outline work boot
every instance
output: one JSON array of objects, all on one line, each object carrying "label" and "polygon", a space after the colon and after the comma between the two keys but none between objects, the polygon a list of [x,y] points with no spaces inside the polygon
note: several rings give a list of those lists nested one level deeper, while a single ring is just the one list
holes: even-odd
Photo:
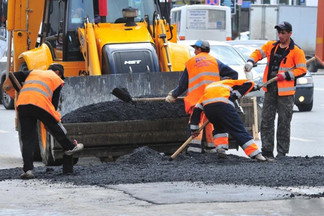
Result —
[{"label": "work boot", "polygon": [[227,158],[226,151],[224,148],[221,148],[217,149],[218,158]]},{"label": "work boot", "polygon": [[66,154],[64,155],[68,155],[69,156],[81,151],[84,149],[84,145],[81,143],[77,143],[76,139],[75,141],[74,139],[74,143],[75,147],[71,150],[68,150],[64,152]]},{"label": "work boot", "polygon": [[274,161],[274,157],[272,152],[262,151],[262,155],[264,156],[267,161],[272,162]]},{"label": "work boot", "polygon": [[276,157],[276,159],[281,159],[286,157],[286,154],[285,153],[281,153],[279,152]]},{"label": "work boot", "polygon": [[204,152],[207,153],[213,154],[217,153],[216,148],[212,148],[210,149],[204,149]]},{"label": "work boot", "polygon": [[258,154],[254,157],[257,161],[261,162],[265,162],[267,159],[260,153]]},{"label": "work boot", "polygon": [[34,174],[33,174],[32,170],[27,170],[29,171],[24,172],[20,175],[21,179],[31,179],[35,178]]}]

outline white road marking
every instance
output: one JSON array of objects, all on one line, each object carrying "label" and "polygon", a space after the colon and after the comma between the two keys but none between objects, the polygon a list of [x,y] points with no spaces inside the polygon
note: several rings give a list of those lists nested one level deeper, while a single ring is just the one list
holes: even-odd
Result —
[{"label": "white road marking", "polygon": [[299,141],[306,142],[315,142],[315,140],[306,139],[295,137],[291,137],[291,140]]},{"label": "white road marking", "polygon": [[319,91],[324,91],[324,88],[314,88],[314,90]]},{"label": "white road marking", "polygon": [[9,133],[9,131],[1,130],[0,129],[0,133]]}]

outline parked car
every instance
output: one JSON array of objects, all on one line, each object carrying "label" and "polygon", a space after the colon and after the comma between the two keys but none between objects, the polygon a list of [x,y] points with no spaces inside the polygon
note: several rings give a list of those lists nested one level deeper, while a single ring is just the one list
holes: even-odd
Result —
[{"label": "parked car", "polygon": [[[238,72],[239,78],[240,79],[246,79],[246,76],[244,70],[245,59],[244,58],[239,52],[230,45],[225,42],[213,41],[209,40],[210,46],[210,52],[209,54],[229,66],[233,69]],[[194,48],[190,47],[197,41],[193,40],[183,40],[185,41],[180,41],[177,43],[182,44],[188,46],[192,57],[193,55],[194,57]],[[255,70],[253,68],[252,72],[253,76],[253,80],[257,83],[262,82],[261,78]]]},{"label": "parked car", "polygon": [[[311,111],[313,106],[313,101],[314,85],[312,75],[308,70],[306,75],[302,77],[296,79],[296,91],[294,103],[298,108],[299,111]],[[225,42],[232,46],[247,60],[252,52],[256,49],[261,47],[267,41],[263,40],[236,40],[232,41]],[[264,70],[268,61],[265,57],[263,60],[259,61],[254,69],[260,77],[263,77]]]}]

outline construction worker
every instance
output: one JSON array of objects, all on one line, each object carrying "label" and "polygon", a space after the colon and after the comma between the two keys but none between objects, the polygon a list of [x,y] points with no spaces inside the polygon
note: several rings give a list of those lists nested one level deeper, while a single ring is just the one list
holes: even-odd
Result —
[{"label": "construction worker", "polygon": [[35,147],[38,143],[37,132],[37,120],[41,121],[45,126],[46,128],[61,145],[65,151],[65,155],[71,155],[82,150],[83,148],[83,144],[72,141],[67,137],[65,129],[61,123],[61,118],[60,113],[56,111],[58,104],[60,92],[64,82],[64,69],[62,65],[58,64],[51,64],[47,70],[35,70],[23,72],[15,72],[14,75],[19,82],[24,84],[20,91],[11,79],[12,84],[19,93],[16,105],[20,127],[20,136],[22,143],[23,171],[21,175],[21,179],[29,179],[34,178],[33,169],[33,155]]},{"label": "construction worker", "polygon": [[[208,41],[204,41],[198,40],[192,46],[195,50],[195,56],[189,59],[186,63],[185,69],[180,78],[178,86],[173,90],[169,93],[165,100],[170,103],[175,102],[177,97],[187,91],[187,94],[184,100],[185,106],[185,110],[187,114],[191,114],[193,108],[201,96],[206,86],[211,83],[220,80],[224,77],[234,79],[238,79],[238,73],[234,70],[213,57],[209,54],[210,50],[210,46]],[[212,132],[213,128],[212,124],[208,124],[205,128],[203,132],[199,134],[199,136],[195,137],[188,146],[187,153],[203,153],[202,144],[202,138],[204,137],[206,142],[205,145],[205,152],[214,153],[215,151],[215,146],[213,142]],[[208,119],[204,115],[201,119],[200,126]],[[223,140],[228,144],[227,134]],[[225,153],[225,150],[219,150],[222,151]]]},{"label": "construction worker", "polygon": [[292,33],[292,25],[288,22],[282,22],[274,27],[277,30],[279,41],[269,41],[263,45],[260,49],[255,50],[251,55],[244,67],[245,71],[250,71],[255,63],[266,57],[268,62],[264,72],[263,83],[277,76],[277,81],[263,88],[265,92],[261,123],[261,128],[262,152],[265,157],[272,160],[274,157],[274,124],[276,113],[278,113],[277,132],[277,158],[284,157],[289,152],[290,140],[290,125],[293,112],[294,100],[294,96],[296,88],[296,78],[305,75],[307,70],[306,65],[305,55],[302,49],[296,45],[291,37]]},{"label": "construction worker", "polygon": [[[254,158],[260,161],[265,161],[267,160],[263,157],[251,135],[247,131],[235,108],[234,101],[254,89],[254,82],[247,79],[241,80],[232,80],[228,79],[209,84],[205,89],[203,94],[194,108],[193,112],[190,119],[190,123],[191,135],[195,137],[195,136],[199,135],[198,129],[202,111],[204,112],[208,120],[214,125],[214,129],[213,133],[216,149],[228,149],[228,144],[226,145],[218,141],[224,139],[223,134],[228,132],[230,134],[236,139],[238,144],[250,158]],[[224,153],[216,151],[220,154]]]}]

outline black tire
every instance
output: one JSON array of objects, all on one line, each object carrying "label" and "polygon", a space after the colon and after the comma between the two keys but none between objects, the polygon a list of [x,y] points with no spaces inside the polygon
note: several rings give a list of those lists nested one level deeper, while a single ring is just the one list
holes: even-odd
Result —
[{"label": "black tire", "polygon": [[[2,96],[1,99],[3,105],[6,109],[10,110],[14,109],[14,99],[13,99],[7,94],[3,91],[1,91]],[[2,89],[2,84],[1,87]]]},{"label": "black tire", "polygon": [[298,107],[297,105],[298,109],[300,112],[311,111],[313,106],[313,100],[308,104],[298,105]]},{"label": "black tire", "polygon": [[[34,161],[42,161],[42,159],[40,153],[39,145],[35,145],[34,154]],[[22,154],[22,146],[21,133],[20,124],[18,120],[18,126],[17,124],[18,128],[19,140],[20,150]],[[37,138],[37,144],[38,142],[38,136]]]}]

